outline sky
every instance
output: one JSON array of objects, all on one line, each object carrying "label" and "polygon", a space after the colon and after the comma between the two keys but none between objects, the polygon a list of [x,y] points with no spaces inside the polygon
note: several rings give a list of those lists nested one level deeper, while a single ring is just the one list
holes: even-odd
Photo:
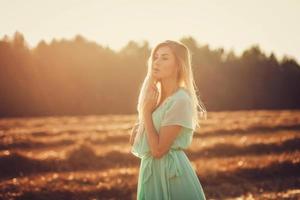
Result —
[{"label": "sky", "polygon": [[169,39],[179,40],[184,37],[191,36],[201,45],[207,44],[212,48],[223,48],[227,51],[233,50],[238,56],[246,49],[256,44],[268,55],[272,52],[280,59],[285,55],[294,58],[300,63],[300,0],[151,0],[50,0],[0,0],[0,39],[6,35],[12,37],[17,30],[23,34],[29,46],[33,48],[42,39],[49,43],[53,38],[60,39],[71,39],[80,34],[88,40],[97,42],[98,44],[108,46],[115,50],[119,50],[131,40],[138,42],[148,41],[151,47],[162,40]]}]

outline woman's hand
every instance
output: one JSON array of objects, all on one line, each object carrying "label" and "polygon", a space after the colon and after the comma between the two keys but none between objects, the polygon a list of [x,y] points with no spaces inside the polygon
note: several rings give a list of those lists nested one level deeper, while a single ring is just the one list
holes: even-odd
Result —
[{"label": "woman's hand", "polygon": [[156,87],[154,83],[150,84],[148,89],[147,90],[145,97],[144,111],[144,115],[147,114],[152,114],[152,113],[155,109],[157,105],[158,94],[159,94],[157,87]]}]

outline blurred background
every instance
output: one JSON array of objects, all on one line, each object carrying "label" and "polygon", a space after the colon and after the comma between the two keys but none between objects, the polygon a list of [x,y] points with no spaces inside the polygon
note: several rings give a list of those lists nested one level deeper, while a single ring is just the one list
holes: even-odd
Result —
[{"label": "blurred background", "polygon": [[51,1],[12,1],[0,0],[0,164],[0,199],[135,199],[139,164],[140,160],[130,154],[129,135],[137,114],[136,108],[139,91],[147,70],[146,62],[155,43],[168,39],[178,40],[187,45],[192,53],[193,70],[198,92],[208,111],[208,119],[201,121],[202,127],[196,131],[192,146],[186,152],[194,167],[208,199],[300,199],[300,138],[299,134],[300,126],[300,26],[300,2],[296,0],[279,1],[195,0],[151,1],[143,0],[81,1],[77,0]]}]

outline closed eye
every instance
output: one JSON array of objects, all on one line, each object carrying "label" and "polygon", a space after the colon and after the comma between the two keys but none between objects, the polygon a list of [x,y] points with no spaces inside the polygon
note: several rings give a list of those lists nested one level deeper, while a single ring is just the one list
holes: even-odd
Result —
[{"label": "closed eye", "polygon": [[[164,60],[168,60],[168,58],[164,58],[166,57],[162,58]],[[154,57],[154,60],[159,59],[156,57]]]}]

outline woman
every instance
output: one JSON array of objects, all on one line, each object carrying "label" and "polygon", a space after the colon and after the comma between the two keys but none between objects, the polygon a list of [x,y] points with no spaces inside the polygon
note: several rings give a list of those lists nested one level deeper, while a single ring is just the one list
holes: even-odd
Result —
[{"label": "woman", "polygon": [[199,122],[198,108],[200,108],[206,119],[206,110],[202,102],[198,100],[195,90],[195,85],[192,71],[190,54],[188,48],[183,44],[176,41],[167,40],[156,45],[153,49],[148,61],[148,71],[140,92],[137,108],[138,112],[138,121],[132,131],[130,142],[132,146],[131,151],[135,156],[141,158],[140,170],[138,179],[137,198],[139,200],[145,199],[154,200],[188,200],[205,199],[205,195],[195,171],[183,150],[188,148],[192,141],[193,133],[197,127],[200,127]]}]

